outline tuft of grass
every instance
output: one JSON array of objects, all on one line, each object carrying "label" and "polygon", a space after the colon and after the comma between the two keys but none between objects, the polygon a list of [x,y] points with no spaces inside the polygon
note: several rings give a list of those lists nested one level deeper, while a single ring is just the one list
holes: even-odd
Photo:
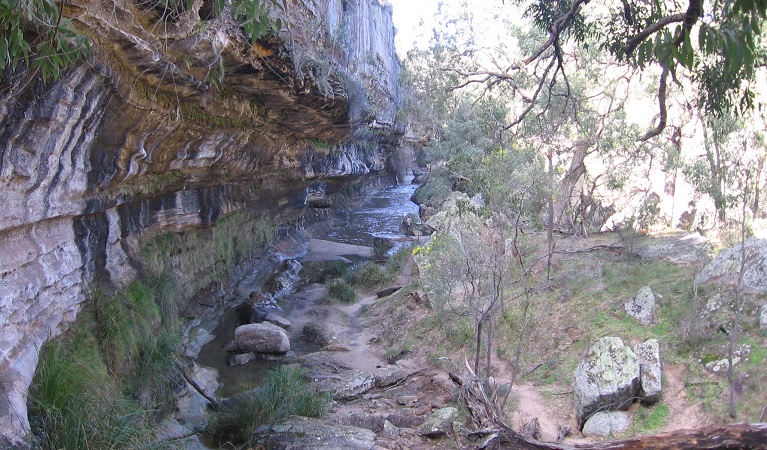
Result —
[{"label": "tuft of grass", "polygon": [[249,443],[254,432],[260,426],[275,423],[284,418],[293,415],[312,417],[318,417],[324,414],[331,399],[330,393],[321,393],[307,381],[303,370],[294,367],[282,366],[269,372],[260,386],[249,393],[233,397],[212,419],[209,432],[221,442]]},{"label": "tuft of grass", "polygon": [[638,412],[634,424],[635,431],[642,433],[650,432],[664,428],[667,425],[670,409],[667,404],[657,404],[649,411],[642,407]]},{"label": "tuft of grass", "polygon": [[326,290],[328,298],[333,301],[337,301],[345,303],[353,303],[356,299],[356,294],[353,287],[343,278],[339,278],[330,281],[326,286]]},{"label": "tuft of grass", "polygon": [[410,258],[412,254],[412,247],[406,246],[399,249],[391,256],[387,262],[386,270],[390,275],[394,276],[402,272],[407,262],[408,258]]},{"label": "tuft of grass", "polygon": [[341,261],[331,261],[321,270],[322,277],[325,281],[344,277],[348,274],[349,270],[347,264]]},{"label": "tuft of grass", "polygon": [[89,308],[82,312],[66,336],[50,342],[43,349],[31,387],[28,402],[30,424],[41,449],[103,449],[174,448],[169,444],[152,444],[155,439],[152,422],[159,410],[167,410],[171,403],[173,390],[182,382],[176,360],[181,353],[175,309],[172,283],[157,279],[150,283],[134,282],[112,295],[96,294]]},{"label": "tuft of grass", "polygon": [[348,276],[349,282],[355,286],[368,289],[375,287],[379,287],[392,280],[392,276],[385,271],[378,265],[372,262],[367,262],[356,267],[350,275]]}]

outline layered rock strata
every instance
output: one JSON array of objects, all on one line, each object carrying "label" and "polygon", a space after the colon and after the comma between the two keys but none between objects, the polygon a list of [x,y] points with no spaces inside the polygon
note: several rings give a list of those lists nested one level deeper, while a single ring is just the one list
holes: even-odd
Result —
[{"label": "layered rock strata", "polygon": [[[25,401],[42,344],[61,333],[85,305],[92,283],[119,286],[143,270],[161,271],[177,277],[186,299],[217,286],[236,259],[248,257],[285,221],[299,217],[311,180],[367,174],[384,168],[387,149],[398,141],[394,121],[399,95],[397,85],[399,65],[394,54],[391,9],[375,0],[291,0],[280,14],[285,27],[274,36],[251,42],[227,14],[212,15],[207,1],[196,0],[188,10],[169,13],[126,0],[111,2],[72,0],[63,11],[90,40],[93,50],[88,63],[68,70],[59,81],[46,84],[20,76],[5,78],[0,111],[0,267],[0,448],[26,448],[30,440]],[[229,243],[237,248],[236,257],[214,257],[216,225],[224,236],[231,227],[249,239]],[[182,236],[164,239],[161,246],[156,236]]]}]

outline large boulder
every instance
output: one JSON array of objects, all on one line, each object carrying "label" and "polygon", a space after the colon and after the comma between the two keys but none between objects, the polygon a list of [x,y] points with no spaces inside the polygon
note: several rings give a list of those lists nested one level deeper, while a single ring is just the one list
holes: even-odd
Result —
[{"label": "large boulder", "polygon": [[448,170],[441,167],[434,167],[426,177],[425,181],[417,188],[411,197],[411,201],[417,204],[434,208],[438,208],[447,196],[452,192],[453,184]]},{"label": "large boulder", "polygon": [[303,417],[293,416],[279,424],[259,428],[254,436],[254,440],[257,448],[296,449],[354,450],[369,450],[375,446],[376,434],[372,431],[363,428],[326,423],[318,419],[312,419]]},{"label": "large boulder", "polygon": [[375,378],[372,373],[353,369],[337,359],[329,352],[317,352],[304,356],[301,361],[301,367],[305,369],[308,377],[316,382],[318,390],[322,392],[329,392],[335,400],[351,400],[365,393],[375,386]]},{"label": "large boulder", "polygon": [[620,411],[602,411],[594,414],[587,420],[583,427],[582,433],[588,437],[605,437],[623,432],[629,428],[631,421],[628,413]]},{"label": "large boulder", "polygon": [[[746,262],[743,275],[743,286],[748,290],[759,293],[767,292],[767,239],[750,238],[745,241]],[[724,284],[733,285],[737,283],[741,264],[741,245],[737,245],[721,251],[700,273],[694,281],[699,284],[714,281]]]},{"label": "large boulder", "polygon": [[586,357],[576,369],[574,389],[576,416],[581,428],[590,416],[598,411],[611,410],[626,410],[639,393],[640,383],[639,361],[635,353],[617,337],[603,337],[591,346]]},{"label": "large boulder", "polygon": [[640,372],[640,392],[641,400],[645,403],[651,404],[657,402],[660,398],[662,391],[662,364],[660,356],[659,343],[657,339],[650,339],[641,344],[634,346],[633,349],[639,360]]},{"label": "large boulder", "polygon": [[644,325],[651,325],[657,322],[656,313],[656,304],[655,297],[649,286],[645,286],[640,289],[638,293],[624,305],[626,313],[637,320]]},{"label": "large boulder", "polygon": [[288,337],[283,329],[267,322],[242,325],[236,328],[233,344],[234,349],[240,352],[248,352],[265,353],[284,354],[290,350],[290,343]]}]

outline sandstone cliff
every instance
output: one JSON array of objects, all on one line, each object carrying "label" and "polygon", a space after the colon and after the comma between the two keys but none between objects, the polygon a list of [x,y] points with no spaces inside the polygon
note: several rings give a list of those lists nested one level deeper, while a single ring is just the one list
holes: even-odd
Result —
[{"label": "sandstone cliff", "polygon": [[[251,43],[227,14],[213,14],[209,0],[195,0],[191,9],[167,9],[168,2],[153,2],[72,0],[64,12],[91,41],[93,51],[87,63],[68,70],[58,82],[46,84],[19,76],[5,78],[0,105],[0,384],[0,448],[27,447],[30,429],[26,416],[26,397],[42,344],[60,333],[84,306],[91,284],[119,285],[147,268],[173,273],[190,297],[220,281],[227,268],[262,243],[256,235],[295,217],[303,207],[308,185],[312,180],[363,174],[384,169],[388,150],[397,144],[398,62],[394,53],[391,8],[375,0],[287,0],[280,14],[283,26],[279,34]],[[171,239],[172,256],[154,238],[186,231],[208,237],[222,220],[242,237],[234,256],[216,254],[214,239]]]}]

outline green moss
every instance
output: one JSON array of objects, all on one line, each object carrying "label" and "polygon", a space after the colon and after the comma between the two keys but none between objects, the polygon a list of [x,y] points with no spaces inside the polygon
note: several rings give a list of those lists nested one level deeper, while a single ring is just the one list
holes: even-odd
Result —
[{"label": "green moss", "polygon": [[[181,288],[183,297],[187,297],[217,284],[227,276],[232,268],[250,256],[255,249],[262,248],[271,243],[275,230],[274,220],[265,214],[258,216],[246,211],[240,211],[229,214],[210,227],[198,229],[190,229],[179,232],[171,232],[155,236],[143,245],[142,252],[150,273],[161,274],[176,271],[192,276],[185,280]],[[199,261],[207,262],[203,271],[200,266]]]}]

